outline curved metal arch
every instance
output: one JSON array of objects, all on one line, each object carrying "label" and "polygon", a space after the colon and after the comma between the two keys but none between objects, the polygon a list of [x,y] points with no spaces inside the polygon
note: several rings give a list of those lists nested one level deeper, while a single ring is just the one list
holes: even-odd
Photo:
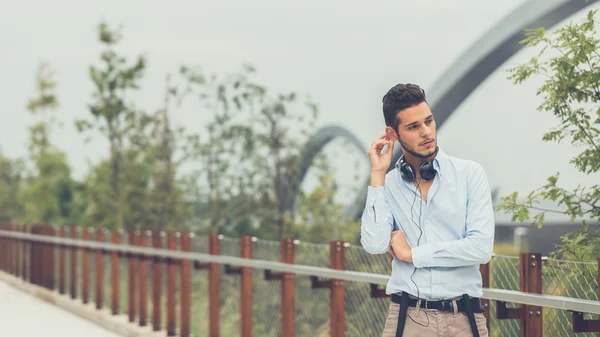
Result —
[{"label": "curved metal arch", "polygon": [[[341,138],[349,141],[351,145],[360,150],[360,152],[364,152],[363,144],[360,141],[354,134],[344,127],[337,125],[331,125],[322,128],[312,135],[302,154],[301,167],[299,168],[298,175],[295,181],[299,183],[293,185],[293,189],[298,189],[302,183],[317,154],[331,141],[337,138]],[[297,192],[296,190],[291,193],[292,198],[287,201],[286,210],[294,209]],[[365,156],[368,161],[368,154],[365,152]]]},{"label": "curved metal arch", "polygon": [[[455,110],[483,81],[506,61],[520,51],[524,46],[519,42],[525,38],[524,29],[541,27],[550,28],[572,15],[600,0],[529,0],[508,14],[468,48],[456,59],[439,78],[428,92],[428,100],[436,119],[438,130]],[[368,179],[356,200],[347,210],[348,214],[356,218],[360,218],[366,198],[368,183]],[[401,148],[396,146],[393,157],[393,163],[398,160],[402,153]],[[315,154],[310,158],[314,158]]]}]

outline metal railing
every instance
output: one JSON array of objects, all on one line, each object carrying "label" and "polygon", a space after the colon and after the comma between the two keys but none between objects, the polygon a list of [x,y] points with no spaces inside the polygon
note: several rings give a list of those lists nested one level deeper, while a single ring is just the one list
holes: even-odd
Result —
[{"label": "metal railing", "polygon": [[[389,256],[368,254],[358,247],[352,247],[340,241],[332,241],[329,245],[299,244],[297,240],[285,239],[278,243],[245,236],[239,239],[225,238],[219,235],[201,236],[186,233],[132,232],[97,230],[44,226],[26,226],[0,225],[0,267],[28,281],[85,302],[94,301],[98,309],[109,303],[113,314],[126,313],[133,324],[152,325],[154,330],[165,330],[168,336],[234,335],[281,336],[353,336],[380,335],[389,301],[380,286],[386,285],[389,278]],[[547,259],[529,252],[518,257],[496,256],[481,269],[484,286],[484,303],[489,309],[485,312],[492,336],[515,336],[522,328],[527,336],[567,336],[576,332],[600,331],[599,320],[591,320],[582,314],[600,314],[598,298],[598,264],[568,262]],[[582,273],[573,266],[584,266],[586,272]],[[281,283],[279,291],[272,288],[277,281]],[[329,296],[317,293],[324,289],[329,290]],[[229,313],[221,320],[220,313]],[[193,270],[208,270],[207,274]],[[588,295],[578,296],[582,291]]]}]

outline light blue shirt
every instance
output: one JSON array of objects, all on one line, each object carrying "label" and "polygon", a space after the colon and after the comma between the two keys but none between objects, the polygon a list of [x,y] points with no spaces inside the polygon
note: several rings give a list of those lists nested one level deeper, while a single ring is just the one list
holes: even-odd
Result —
[{"label": "light blue shirt", "polygon": [[[396,169],[386,173],[385,186],[369,187],[366,204],[362,215],[361,234],[361,244],[369,254],[387,254],[390,249],[391,231],[396,230],[403,230],[411,247],[413,263],[408,263],[394,258],[392,264],[392,273],[386,288],[386,293],[391,294],[405,291],[412,295],[434,300],[454,298],[466,293],[474,297],[482,297],[482,281],[479,267],[491,259],[493,248],[495,224],[491,194],[486,174],[481,165],[473,161],[449,156],[440,149],[434,160],[434,167],[437,173],[427,195],[427,202],[423,199],[413,183],[404,181],[399,170],[399,162],[395,164]],[[417,244],[420,235],[419,222],[422,230],[422,236]]]}]

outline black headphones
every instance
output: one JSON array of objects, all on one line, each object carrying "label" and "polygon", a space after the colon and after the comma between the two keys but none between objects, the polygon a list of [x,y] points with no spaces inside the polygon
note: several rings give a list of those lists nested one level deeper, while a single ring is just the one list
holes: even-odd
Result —
[{"label": "black headphones", "polygon": [[[428,181],[434,178],[437,172],[435,169],[432,161],[424,161],[419,167],[419,175],[423,180]],[[404,155],[402,155],[400,159],[400,169],[401,175],[403,179],[409,182],[413,182],[415,179],[415,173],[413,168],[411,165],[404,161]]]}]

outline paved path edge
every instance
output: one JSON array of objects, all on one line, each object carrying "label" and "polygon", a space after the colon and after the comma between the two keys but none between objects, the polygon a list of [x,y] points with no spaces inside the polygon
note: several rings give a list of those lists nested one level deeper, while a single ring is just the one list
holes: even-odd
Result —
[{"label": "paved path edge", "polygon": [[39,286],[28,283],[21,279],[7,273],[0,271],[0,280],[18,289],[23,292],[68,311],[77,316],[92,322],[108,330],[125,337],[166,337],[166,331],[152,331],[150,326],[142,327],[128,321],[127,315],[112,315],[108,308],[96,309],[93,303],[83,304],[81,299],[72,300],[67,294],[63,295]]}]

